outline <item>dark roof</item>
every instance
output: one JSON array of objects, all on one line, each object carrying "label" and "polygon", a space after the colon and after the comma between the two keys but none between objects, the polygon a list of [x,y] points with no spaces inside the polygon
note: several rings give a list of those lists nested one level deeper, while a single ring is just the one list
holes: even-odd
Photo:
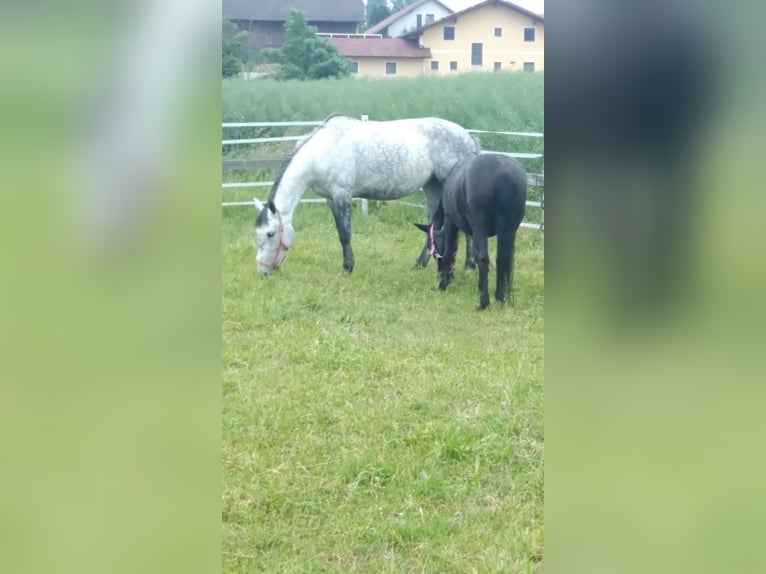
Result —
[{"label": "dark roof", "polygon": [[318,22],[347,22],[360,23],[364,21],[364,5],[363,0],[222,0],[222,14],[229,19],[263,21],[286,21],[290,9],[301,10],[305,15],[307,21]]},{"label": "dark roof", "polygon": [[400,38],[364,38],[342,37],[331,37],[327,40],[335,45],[341,55],[348,57],[426,58],[431,58],[431,52],[429,48],[420,48]]},{"label": "dark roof", "polygon": [[441,19],[405,34],[405,38],[420,34],[423,30],[428,29],[446,22],[454,22],[460,16],[486,6],[491,5],[499,5],[524,14],[537,21],[544,22],[544,15],[535,13],[510,2],[502,0],[487,0],[469,7],[461,11],[453,13]]},{"label": "dark roof", "polygon": [[[386,29],[388,26],[430,0],[418,0],[404,7],[398,11],[393,13],[388,17],[368,29],[365,33],[379,33]],[[452,12],[452,10],[441,2],[433,0],[450,12]]]}]

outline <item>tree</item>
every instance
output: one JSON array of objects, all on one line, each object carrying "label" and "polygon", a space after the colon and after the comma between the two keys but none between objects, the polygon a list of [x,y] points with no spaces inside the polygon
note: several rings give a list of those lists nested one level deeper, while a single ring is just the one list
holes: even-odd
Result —
[{"label": "tree", "polygon": [[393,0],[392,3],[392,7],[391,12],[393,13],[416,1],[417,0]]},{"label": "tree", "polygon": [[365,14],[366,24],[368,29],[386,18],[391,14],[391,10],[389,8],[387,0],[368,0],[365,9]]},{"label": "tree", "polygon": [[285,39],[281,49],[269,48],[264,49],[263,53],[266,58],[281,65],[278,79],[291,79],[310,80],[328,77],[343,77],[349,75],[350,69],[348,61],[338,53],[334,45],[327,40],[316,36],[316,28],[308,25],[302,12],[291,9],[284,26],[285,32]]},{"label": "tree", "polygon": [[240,31],[236,25],[225,17],[222,22],[222,78],[230,77],[238,75],[242,70],[243,63],[247,60],[247,32]]}]

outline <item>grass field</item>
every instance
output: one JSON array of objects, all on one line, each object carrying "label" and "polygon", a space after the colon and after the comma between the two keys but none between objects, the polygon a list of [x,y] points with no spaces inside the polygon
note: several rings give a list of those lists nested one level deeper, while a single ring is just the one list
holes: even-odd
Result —
[{"label": "grass field", "polygon": [[515,306],[477,311],[476,273],[459,273],[446,293],[437,292],[434,269],[411,271],[423,235],[410,222],[420,219],[420,210],[382,203],[369,217],[354,212],[353,241],[357,263],[352,275],[341,275],[341,253],[331,215],[324,205],[302,205],[296,213],[297,239],[280,272],[268,278],[258,277],[253,267],[252,209],[227,210],[223,220],[224,308],[223,331],[224,406],[223,421],[223,571],[228,572],[535,572],[543,553],[543,251],[538,230],[520,230],[517,250]]}]

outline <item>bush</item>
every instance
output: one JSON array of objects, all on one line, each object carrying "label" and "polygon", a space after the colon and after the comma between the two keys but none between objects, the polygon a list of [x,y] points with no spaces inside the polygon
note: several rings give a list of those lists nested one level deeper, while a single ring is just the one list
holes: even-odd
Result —
[{"label": "bush", "polygon": [[228,19],[224,18],[222,22],[222,77],[226,78],[238,75],[242,70],[243,64],[247,59],[247,32],[239,31],[238,27]]},{"label": "bush", "polygon": [[222,54],[222,78],[229,78],[238,75],[242,70],[242,62],[231,54]]},{"label": "bush", "polygon": [[348,61],[338,53],[334,45],[325,39],[316,36],[316,28],[308,25],[302,12],[291,9],[285,25],[285,40],[281,49],[268,48],[263,50],[263,55],[269,60],[280,64],[280,72],[277,79],[286,80],[294,79],[303,80],[313,80],[331,77],[338,78],[348,76],[350,72]]}]

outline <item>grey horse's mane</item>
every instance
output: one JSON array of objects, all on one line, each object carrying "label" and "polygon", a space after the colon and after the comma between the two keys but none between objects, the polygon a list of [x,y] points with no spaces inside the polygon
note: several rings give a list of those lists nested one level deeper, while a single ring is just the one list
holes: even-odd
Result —
[{"label": "grey horse's mane", "polygon": [[278,187],[285,172],[291,161],[300,149],[320,130],[334,117],[342,116],[345,114],[337,113],[333,113],[325,118],[309,135],[298,141],[298,142],[291,152],[288,154],[280,165],[278,169],[271,189],[267,201],[273,201]]},{"label": "grey horse's mane", "polygon": [[469,134],[476,146],[477,153],[481,152],[481,144],[479,138],[473,134]]}]

